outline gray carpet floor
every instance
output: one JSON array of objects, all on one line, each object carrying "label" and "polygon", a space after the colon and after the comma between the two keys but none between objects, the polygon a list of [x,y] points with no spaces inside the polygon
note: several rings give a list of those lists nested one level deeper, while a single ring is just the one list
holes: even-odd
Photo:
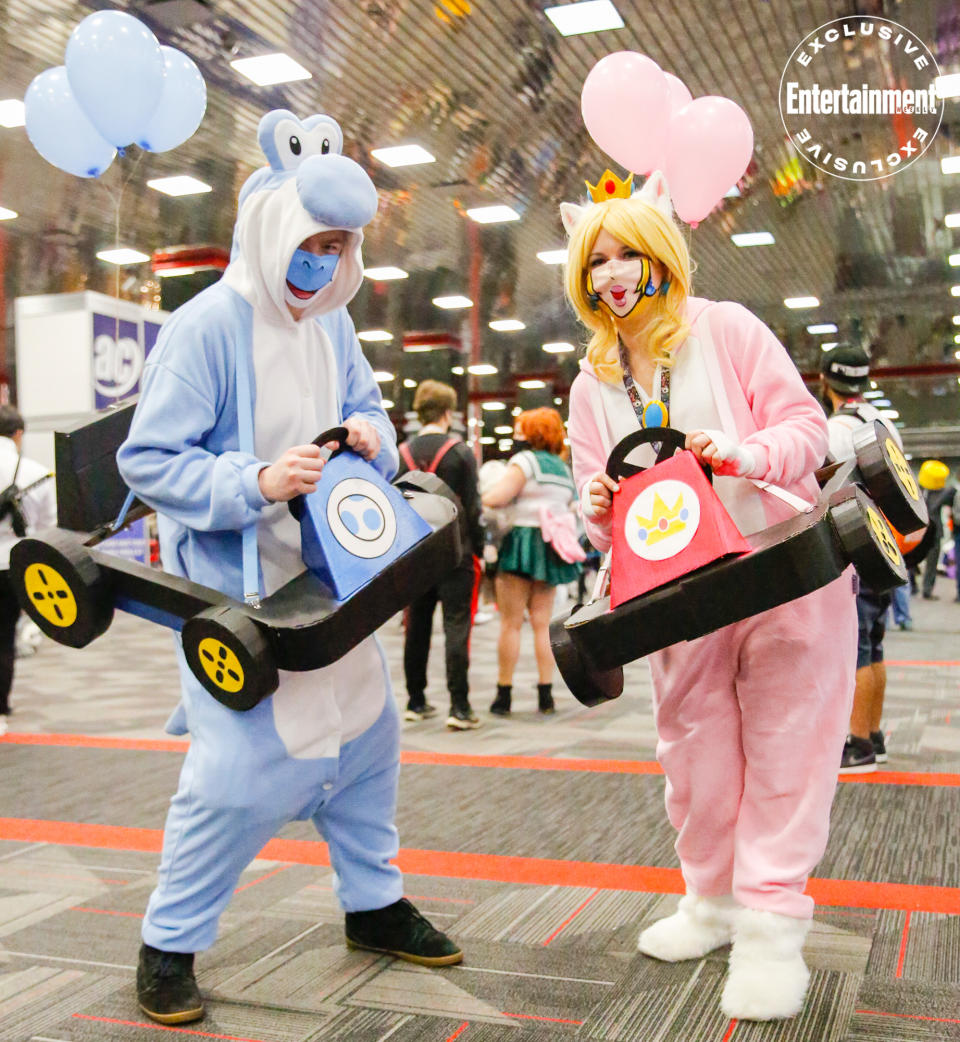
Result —
[{"label": "gray carpet floor", "polygon": [[[526,632],[510,719],[495,719],[485,711],[495,691],[497,620],[476,627],[472,640],[471,697],[484,725],[474,732],[450,733],[443,717],[405,726],[398,824],[407,895],[466,951],[463,966],[431,971],[343,946],[341,915],[312,828],[297,822],[280,835],[293,843],[250,864],[223,919],[217,944],[197,957],[198,980],[209,1002],[205,1020],[179,1028],[160,1028],[138,1011],[132,984],[142,913],[155,879],[156,847],[184,751],[161,728],[176,701],[177,677],[168,632],[120,614],[109,631],[86,649],[74,652],[44,640],[36,654],[18,661],[9,738],[0,744],[0,1039],[45,1042],[172,1037],[284,1042],[343,1039],[353,1042],[473,1042],[581,1039],[638,1042],[892,1042],[960,1039],[960,611],[950,581],[940,578],[937,601],[913,600],[914,631],[888,633],[889,677],[884,721],[891,756],[884,773],[839,785],[829,846],[811,887],[820,900],[805,953],[813,978],[804,1011],[794,1020],[770,1024],[732,1023],[719,1012],[727,949],[695,961],[666,966],[636,952],[638,930],[675,906],[678,881],[671,829],[663,812],[663,780],[655,766],[649,680],[644,662],[627,667],[627,694],[612,704],[585,710],[558,683],[556,715],[538,715],[532,644]],[[381,629],[399,700],[403,703],[401,625],[397,617]],[[437,626],[430,668],[430,700],[444,710],[442,635]]]}]

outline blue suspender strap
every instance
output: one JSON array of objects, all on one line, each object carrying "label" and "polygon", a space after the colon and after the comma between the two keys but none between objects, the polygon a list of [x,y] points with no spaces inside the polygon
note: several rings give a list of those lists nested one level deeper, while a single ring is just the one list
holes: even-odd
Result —
[{"label": "blue suspender strap", "polygon": [[129,490],[116,520],[110,526],[111,531],[118,531],[123,525],[126,519],[126,516],[132,505],[135,498],[135,493]]},{"label": "blue suspender strap", "polygon": [[[250,360],[246,343],[238,343],[236,353],[236,377],[238,432],[240,451],[254,455],[253,429],[253,403],[251,387]],[[257,525],[255,521],[242,530],[242,561],[244,601],[254,607],[260,606],[259,566],[257,540]]]}]

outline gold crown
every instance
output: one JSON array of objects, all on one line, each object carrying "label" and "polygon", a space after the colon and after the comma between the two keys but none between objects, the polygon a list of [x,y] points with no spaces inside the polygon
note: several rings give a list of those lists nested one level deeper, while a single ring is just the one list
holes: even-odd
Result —
[{"label": "gold crown", "polygon": [[685,526],[685,522],[678,516],[683,506],[683,495],[678,496],[677,501],[670,509],[658,493],[654,493],[653,508],[653,515],[649,520],[638,514],[634,515],[637,522],[648,534],[647,539],[648,545],[652,545],[682,530]]},{"label": "gold crown", "polygon": [[629,198],[632,191],[632,172],[625,181],[620,179],[608,167],[598,180],[597,185],[590,185],[589,180],[585,182],[593,202],[599,202],[614,198]]}]

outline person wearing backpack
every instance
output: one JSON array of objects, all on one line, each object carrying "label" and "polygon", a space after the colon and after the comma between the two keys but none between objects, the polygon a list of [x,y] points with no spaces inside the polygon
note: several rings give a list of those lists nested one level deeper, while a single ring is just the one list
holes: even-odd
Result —
[{"label": "person wearing backpack", "polygon": [[20,613],[20,608],[9,574],[9,557],[12,546],[31,531],[56,525],[55,487],[48,469],[38,462],[22,455],[23,417],[13,405],[1,405],[0,410],[0,526],[0,736],[7,733],[7,718],[10,713],[9,697],[14,673],[16,624]]},{"label": "person wearing backpack", "polygon": [[411,469],[437,474],[458,497],[465,519],[466,538],[460,563],[433,588],[412,603],[407,611],[404,668],[408,697],[405,720],[414,722],[434,716],[437,709],[426,701],[427,669],[434,612],[438,601],[442,607],[445,642],[446,676],[450,699],[450,710],[446,723],[449,730],[467,730],[479,727],[479,719],[470,707],[468,676],[470,635],[476,610],[480,576],[479,559],[483,551],[484,537],[481,523],[477,465],[473,454],[460,438],[450,433],[452,414],[457,402],[455,390],[446,383],[427,379],[418,385],[413,404],[422,425],[419,433],[400,446],[400,475]]},{"label": "person wearing backpack", "polygon": [[[883,649],[887,615],[892,603],[892,594],[876,592],[861,579],[857,586],[858,636],[854,699],[849,731],[841,757],[840,774],[874,772],[878,763],[887,763],[885,737],[880,724],[886,688],[886,672]],[[853,433],[864,424],[881,420],[898,446],[902,448],[901,437],[895,426],[862,396],[869,385],[870,358],[864,348],[849,344],[842,344],[824,355],[821,366],[823,401],[828,411],[829,459],[839,461],[851,459],[855,455]]]}]

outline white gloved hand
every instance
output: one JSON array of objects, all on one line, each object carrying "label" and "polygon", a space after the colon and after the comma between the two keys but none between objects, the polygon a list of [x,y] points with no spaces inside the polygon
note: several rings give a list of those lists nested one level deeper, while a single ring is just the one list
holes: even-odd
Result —
[{"label": "white gloved hand", "polygon": [[758,466],[755,456],[749,449],[738,443],[719,430],[705,430],[701,432],[711,440],[703,449],[702,457],[712,468],[717,475],[723,476],[727,475],[745,477],[753,477]]}]

